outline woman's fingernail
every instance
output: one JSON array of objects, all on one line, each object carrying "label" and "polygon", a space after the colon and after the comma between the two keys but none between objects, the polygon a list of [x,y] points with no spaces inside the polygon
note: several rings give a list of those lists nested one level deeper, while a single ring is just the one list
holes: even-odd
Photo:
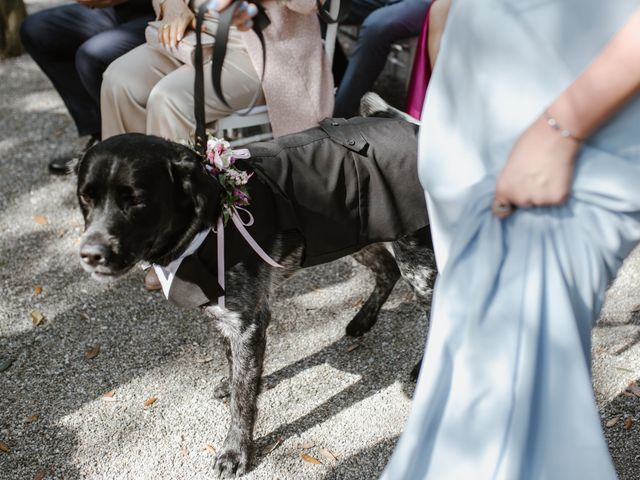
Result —
[{"label": "woman's fingernail", "polygon": [[247,9],[247,12],[250,17],[254,17],[258,12],[258,11],[257,7],[253,4],[250,4]]},{"label": "woman's fingernail", "polygon": [[248,20],[244,22],[244,26],[249,29],[253,27],[253,21],[249,19],[250,20]]},{"label": "woman's fingernail", "polygon": [[240,6],[239,9],[241,11],[247,11],[249,5],[247,1],[243,1]]},{"label": "woman's fingernail", "polygon": [[216,10],[218,6],[218,0],[210,0],[207,5],[207,9],[210,10]]}]

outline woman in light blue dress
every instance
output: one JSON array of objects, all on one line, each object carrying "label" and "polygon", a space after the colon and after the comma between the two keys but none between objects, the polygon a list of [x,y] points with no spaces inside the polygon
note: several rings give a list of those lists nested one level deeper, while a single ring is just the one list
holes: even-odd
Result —
[{"label": "woman in light blue dress", "polygon": [[426,190],[440,276],[435,291],[427,349],[409,420],[383,478],[389,480],[498,480],[615,479],[616,475],[602,431],[591,385],[591,328],[597,318],[607,286],[630,251],[640,240],[640,33],[640,0],[452,0],[423,114],[420,141],[420,177]]}]

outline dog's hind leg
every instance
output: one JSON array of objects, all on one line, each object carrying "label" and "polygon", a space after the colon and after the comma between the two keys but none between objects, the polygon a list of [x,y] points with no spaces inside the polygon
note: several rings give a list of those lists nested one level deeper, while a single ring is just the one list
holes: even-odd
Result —
[{"label": "dog's hind leg", "polygon": [[[392,243],[396,261],[403,278],[409,283],[424,313],[429,316],[433,290],[437,274],[437,269],[430,235],[428,229],[423,229]],[[412,379],[416,380],[420,370],[422,359],[415,366],[410,374]]]},{"label": "dog's hind leg", "polygon": [[375,286],[369,297],[355,316],[349,323],[346,328],[346,335],[354,337],[361,336],[370,330],[375,324],[381,308],[392,291],[400,276],[400,271],[393,256],[383,244],[373,244],[361,250],[352,256],[359,262],[372,270],[375,276]]}]

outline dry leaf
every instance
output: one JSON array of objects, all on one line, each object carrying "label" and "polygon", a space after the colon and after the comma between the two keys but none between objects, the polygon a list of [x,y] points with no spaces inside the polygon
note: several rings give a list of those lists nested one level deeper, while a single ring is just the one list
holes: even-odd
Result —
[{"label": "dry leaf", "polygon": [[37,415],[30,415],[32,416],[28,416],[25,420],[25,422],[30,423],[32,423],[38,420],[39,418],[39,416]]},{"label": "dry leaf", "polygon": [[625,419],[624,424],[624,429],[627,430],[631,429],[631,428],[633,424],[633,419],[630,417],[629,417]]},{"label": "dry leaf", "polygon": [[352,304],[352,308],[360,307],[360,306],[364,304],[364,299],[359,299]]},{"label": "dry leaf", "polygon": [[301,443],[299,447],[303,449],[309,449],[315,446],[315,442],[311,440]]},{"label": "dry leaf", "polygon": [[196,359],[195,361],[198,363],[204,364],[213,361],[214,358],[212,357],[208,357],[204,358]]},{"label": "dry leaf", "polygon": [[0,451],[5,453],[9,453],[10,452],[10,448],[9,447],[6,443],[2,442],[0,442]]},{"label": "dry leaf", "polygon": [[35,286],[34,289],[34,293],[35,295],[39,295],[41,294],[43,290],[42,286]]},{"label": "dry leaf", "polygon": [[110,401],[112,402],[117,400],[114,397],[116,390],[114,389],[111,390],[106,392],[101,396],[102,400],[106,401]]},{"label": "dry leaf", "polygon": [[627,397],[636,398],[636,396],[630,392],[626,390],[622,392],[622,395]]},{"label": "dry leaf", "polygon": [[0,372],[3,372],[9,368],[10,368],[14,361],[14,359],[12,358],[8,358],[4,360],[0,360]]},{"label": "dry leaf", "polygon": [[204,449],[204,451],[213,455],[217,454],[216,453],[216,451],[214,447],[209,444],[207,444]]},{"label": "dry leaf", "polygon": [[347,352],[351,352],[355,350],[361,346],[361,344],[359,343],[354,343],[350,345],[349,345],[346,350]]},{"label": "dry leaf", "polygon": [[627,388],[630,392],[634,394],[635,396],[640,397],[640,387],[636,382],[632,382]]},{"label": "dry leaf", "polygon": [[267,455],[274,451],[284,440],[282,437],[278,437],[274,442],[263,449],[262,453],[263,455]]},{"label": "dry leaf", "polygon": [[43,480],[45,477],[47,473],[46,470],[38,470],[34,475],[32,480]]},{"label": "dry leaf", "polygon": [[184,447],[182,448],[181,448],[180,452],[183,457],[187,457],[189,454],[188,448]]},{"label": "dry leaf", "polygon": [[63,238],[65,234],[65,229],[59,229],[57,233],[58,237],[59,238]]},{"label": "dry leaf", "polygon": [[96,357],[100,352],[100,344],[96,344],[95,346],[89,349],[85,352],[85,358],[89,360],[90,360]]},{"label": "dry leaf", "polygon": [[619,420],[619,416],[615,416],[617,417],[614,417],[605,423],[606,427],[609,428],[617,424],[618,420]]},{"label": "dry leaf", "polygon": [[325,448],[321,447],[319,450],[322,456],[326,459],[330,461],[335,461],[338,459],[337,458],[332,452]]},{"label": "dry leaf", "polygon": [[38,310],[33,310],[30,314],[31,319],[34,326],[38,326],[42,324],[44,322],[45,318],[43,314]]},{"label": "dry leaf", "polygon": [[318,465],[320,465],[323,463],[314,457],[304,453],[302,453],[301,456],[302,459],[307,462],[310,463]]},{"label": "dry leaf", "polygon": [[90,319],[89,315],[83,312],[80,313],[80,318],[86,321],[88,321]]},{"label": "dry leaf", "polygon": [[42,215],[37,215],[33,217],[33,218],[35,222],[36,223],[40,225],[46,225],[49,223],[46,217]]},{"label": "dry leaf", "polygon": [[158,398],[154,396],[149,398],[144,401],[144,406],[147,407],[152,406],[158,399]]},{"label": "dry leaf", "polygon": [[634,370],[626,368],[620,367],[616,367],[615,366],[616,370],[622,371],[628,373],[634,373]]}]

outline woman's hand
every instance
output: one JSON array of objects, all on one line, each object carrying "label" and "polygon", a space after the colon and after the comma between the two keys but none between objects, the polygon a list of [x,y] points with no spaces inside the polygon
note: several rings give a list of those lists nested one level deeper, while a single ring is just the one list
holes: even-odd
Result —
[{"label": "woman's hand", "polygon": [[521,135],[513,148],[497,182],[494,203],[492,209],[494,214],[500,218],[505,218],[513,212],[515,207],[545,206],[562,204],[568,199],[571,189],[575,158],[580,148],[580,143],[572,137],[564,137],[549,126],[545,117],[541,116]]},{"label": "woman's hand", "polygon": [[160,14],[158,20],[163,21],[160,25],[158,34],[159,40],[165,48],[175,48],[178,42],[181,41],[187,28],[193,24],[195,18],[194,14],[187,5],[184,0],[167,0],[160,4]]},{"label": "woman's hand", "polygon": [[[195,15],[183,0],[167,0],[160,4],[160,12],[158,16],[158,20],[162,20],[159,31],[159,41],[167,48],[175,48],[177,43],[181,41],[188,27],[195,28]],[[258,13],[257,7],[253,4],[244,1],[239,8],[235,11],[232,24],[242,31],[246,31],[252,28],[253,23],[251,19]],[[209,12],[215,11],[220,12],[229,6],[231,0],[215,0],[209,2]]]},{"label": "woman's hand", "polygon": [[[251,29],[253,25],[252,18],[259,12],[255,4],[243,1],[239,8],[234,12],[232,25],[241,31],[247,31]],[[230,0],[213,0],[210,4],[210,11],[214,10],[220,12],[226,9],[232,1]]]}]

